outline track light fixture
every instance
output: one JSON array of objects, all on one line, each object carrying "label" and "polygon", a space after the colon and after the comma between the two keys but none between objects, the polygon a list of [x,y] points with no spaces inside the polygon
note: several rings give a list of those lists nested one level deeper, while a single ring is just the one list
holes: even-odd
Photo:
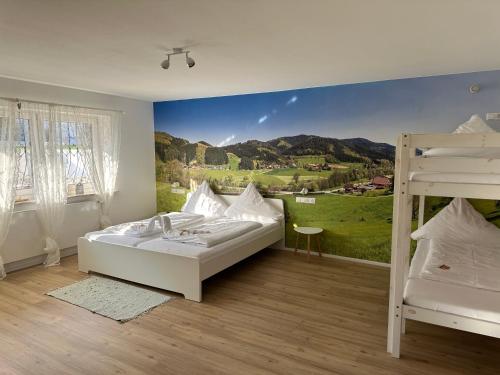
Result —
[{"label": "track light fixture", "polygon": [[195,64],[195,60],[188,56],[188,53],[190,52],[186,52],[186,64],[187,64],[189,68],[192,68]]},{"label": "track light fixture", "polygon": [[186,61],[187,67],[191,68],[196,65],[194,59],[189,56],[190,51],[186,51],[182,48],[173,48],[172,52],[168,53],[167,54],[167,59],[165,60],[160,64],[163,69],[168,69],[170,66],[170,56],[181,54],[185,54]]},{"label": "track light fixture", "polygon": [[165,60],[161,63],[161,67],[164,69],[168,69],[170,65],[170,55],[168,55],[166,60]]}]

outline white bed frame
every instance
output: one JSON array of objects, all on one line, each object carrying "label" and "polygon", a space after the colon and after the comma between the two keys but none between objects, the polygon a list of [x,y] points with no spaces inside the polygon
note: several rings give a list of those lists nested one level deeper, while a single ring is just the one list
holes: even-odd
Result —
[{"label": "white bed frame", "polygon": [[[244,244],[239,245],[232,250],[203,262],[198,258],[162,253],[128,246],[91,241],[84,237],[78,238],[78,261],[79,271],[87,273],[91,271],[146,285],[180,293],[184,295],[186,299],[201,302],[202,298],[202,281],[267,247],[284,248],[285,226],[284,221],[280,222],[282,229],[279,233],[275,231]],[[283,200],[266,198],[264,200],[284,214]],[[238,196],[219,195],[226,203],[231,204]]]},{"label": "white bed frame", "polygon": [[413,196],[419,196],[419,206],[418,225],[422,225],[424,221],[424,208],[425,196],[458,197],[500,200],[500,185],[488,185],[473,183],[424,182],[410,181],[409,177],[412,172],[471,173],[500,174],[500,159],[434,157],[428,158],[416,155],[416,149],[439,148],[495,147],[500,148],[500,133],[483,133],[481,134],[402,134],[398,140],[396,150],[392,243],[387,351],[394,357],[400,358],[400,339],[405,330],[405,320],[410,319],[485,335],[500,338],[500,324],[449,313],[445,313],[415,306],[405,304],[403,298],[409,270]]}]

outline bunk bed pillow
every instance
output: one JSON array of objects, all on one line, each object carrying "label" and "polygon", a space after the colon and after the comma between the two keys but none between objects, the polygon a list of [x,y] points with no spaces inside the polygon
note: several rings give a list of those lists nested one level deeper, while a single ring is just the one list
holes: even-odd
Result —
[{"label": "bunk bed pillow", "polygon": [[229,206],[225,212],[225,216],[235,219],[240,220],[256,221],[262,223],[272,223],[282,219],[282,214],[266,202],[256,188],[253,183],[249,183],[244,192]]},{"label": "bunk bed pillow", "polygon": [[221,198],[214,194],[207,181],[204,181],[190,197],[180,211],[185,212],[203,215],[209,217],[223,216],[228,206]]},{"label": "bunk bed pillow", "polygon": [[[423,152],[423,156],[428,157],[465,157],[488,158],[500,158],[500,148],[486,147],[488,148],[474,148],[432,148]],[[463,134],[486,133],[495,133],[495,130],[490,127],[483,121],[479,115],[473,114],[469,120],[459,126],[452,134]]]},{"label": "bunk bed pillow", "polygon": [[452,202],[443,209],[424,225],[411,234],[412,239],[417,240],[423,239],[471,243],[500,248],[500,229],[493,224],[488,222],[465,198],[455,198]]}]

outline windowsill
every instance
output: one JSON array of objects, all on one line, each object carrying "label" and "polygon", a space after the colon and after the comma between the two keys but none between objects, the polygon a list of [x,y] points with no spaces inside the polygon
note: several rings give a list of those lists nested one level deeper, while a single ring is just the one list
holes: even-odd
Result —
[{"label": "windowsill", "polygon": [[67,198],[67,204],[70,204],[83,202],[90,201],[94,201],[96,197],[96,195],[95,193],[91,193],[89,194],[85,194],[72,196]]},{"label": "windowsill", "polygon": [[[68,197],[67,200],[67,205],[91,201],[95,201],[96,194],[92,193],[93,194],[86,194]],[[36,205],[35,201],[30,200],[28,201],[22,201],[16,202],[14,208],[14,212],[32,211],[36,210]]]}]

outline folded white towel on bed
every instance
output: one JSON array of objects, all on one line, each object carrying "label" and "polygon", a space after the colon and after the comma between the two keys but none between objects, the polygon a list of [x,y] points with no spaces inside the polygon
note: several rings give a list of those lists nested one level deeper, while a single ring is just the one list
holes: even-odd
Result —
[{"label": "folded white towel on bed", "polygon": [[211,247],[223,242],[224,242],[256,229],[262,226],[262,224],[254,221],[243,221],[226,218],[220,218],[207,222],[206,222],[192,226],[185,227],[182,229],[173,229],[164,232],[163,239],[173,241],[193,244],[206,247]]},{"label": "folded white towel on bed", "polygon": [[136,237],[143,237],[152,235],[158,233],[162,230],[160,217],[161,216],[157,215],[149,219],[143,221],[135,222],[128,223],[117,226],[119,228],[113,228],[112,231],[117,232],[121,234]]},{"label": "folded white towel on bed", "polygon": [[104,231],[116,234],[120,234],[135,237],[143,237],[155,235],[172,229],[173,228],[181,228],[185,226],[199,222],[204,218],[203,215],[173,212],[168,214],[158,215],[146,220],[121,224],[106,228]]}]

